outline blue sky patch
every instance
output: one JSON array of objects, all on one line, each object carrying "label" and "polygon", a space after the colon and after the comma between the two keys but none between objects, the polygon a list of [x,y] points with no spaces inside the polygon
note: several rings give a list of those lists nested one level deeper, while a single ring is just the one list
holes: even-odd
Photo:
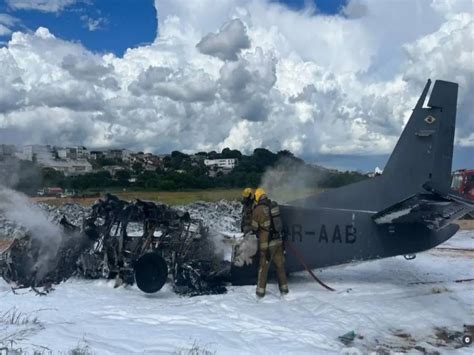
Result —
[{"label": "blue sky patch", "polygon": [[[127,48],[131,48],[150,43],[155,39],[157,26],[156,13],[153,0],[122,0],[80,1],[57,12],[49,12],[27,9],[14,9],[4,0],[0,0],[0,12],[14,17],[20,20],[9,28],[13,30],[29,30],[34,31],[41,26],[48,28],[55,36],[68,40],[80,42],[87,48],[97,53],[112,52],[119,56],[123,55]],[[348,0],[313,0],[319,13],[330,15],[338,14]],[[303,9],[312,2],[307,0],[273,0],[277,2],[283,4],[296,11]],[[0,42],[8,41],[9,35],[0,36]]]},{"label": "blue sky patch", "polygon": [[[16,17],[20,21],[12,28],[21,30],[28,29],[33,31],[41,26],[46,27],[56,36],[68,40],[81,42],[87,48],[95,52],[112,52],[120,56],[128,49],[152,42],[155,38],[157,26],[156,13],[153,0],[141,0],[137,1],[131,0],[105,0],[93,2],[79,2],[66,8],[59,12],[44,12],[36,10],[11,9],[4,0],[0,0],[0,12]],[[4,37],[0,39],[4,41],[9,39]]]},{"label": "blue sky patch", "polygon": [[298,10],[303,9],[307,5],[314,4],[316,7],[319,13],[330,15],[334,15],[339,13],[343,6],[347,5],[347,0],[274,0],[274,2],[282,3],[282,4],[286,5],[291,8]]}]

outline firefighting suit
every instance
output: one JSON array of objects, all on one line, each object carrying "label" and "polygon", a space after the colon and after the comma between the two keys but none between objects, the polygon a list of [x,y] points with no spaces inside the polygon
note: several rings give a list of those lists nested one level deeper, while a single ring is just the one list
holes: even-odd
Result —
[{"label": "firefighting suit", "polygon": [[282,226],[280,214],[278,205],[270,200],[264,195],[258,202],[252,213],[252,228],[257,234],[259,242],[259,266],[257,288],[256,294],[262,298],[265,294],[268,273],[271,261],[273,262],[276,268],[280,292],[284,294],[288,293],[288,286],[285,268],[285,262],[284,258],[282,236],[281,238]]},{"label": "firefighting suit", "polygon": [[254,202],[253,196],[249,196],[248,198],[244,198],[242,201],[243,207],[242,212],[241,231],[245,234],[252,231],[251,224],[252,226],[252,214],[253,210]]}]

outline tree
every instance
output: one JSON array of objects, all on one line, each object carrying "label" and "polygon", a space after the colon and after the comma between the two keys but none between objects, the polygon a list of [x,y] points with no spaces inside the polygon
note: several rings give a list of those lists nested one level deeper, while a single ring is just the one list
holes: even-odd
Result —
[{"label": "tree", "polygon": [[43,185],[47,187],[59,186],[63,186],[65,177],[64,173],[51,168],[43,168],[41,170]]},{"label": "tree", "polygon": [[130,185],[129,180],[131,177],[130,171],[126,170],[120,170],[115,173],[115,177],[117,180],[119,185],[122,186],[128,186]]},{"label": "tree", "polygon": [[159,185],[161,180],[157,173],[153,171],[147,171],[149,170],[145,171],[140,175],[137,178],[136,185],[145,188],[157,188]]},{"label": "tree", "polygon": [[112,187],[116,185],[108,171],[100,171],[98,172],[90,173],[82,175],[68,177],[65,183],[66,186],[71,188],[75,190],[79,190],[81,191],[93,188],[101,188]]},{"label": "tree", "polygon": [[142,163],[138,162],[134,162],[132,165],[132,171],[133,171],[135,175],[140,175],[144,169]]},{"label": "tree", "polygon": [[14,187],[18,190],[28,194],[33,194],[41,187],[42,183],[42,174],[39,167],[37,166],[35,162],[27,161],[19,161],[18,170],[18,180]]},{"label": "tree", "polygon": [[219,155],[216,151],[212,151],[208,153],[209,160],[210,159],[216,159],[220,158],[220,153]]},{"label": "tree", "polygon": [[240,151],[236,150],[232,150],[229,148],[224,148],[221,153],[221,158],[224,159],[236,159],[240,160],[242,158],[242,154]]},{"label": "tree", "polygon": [[170,167],[176,170],[179,170],[184,168],[184,163],[186,162],[190,163],[189,155],[187,155],[178,151],[172,151],[171,156]]},{"label": "tree", "polygon": [[267,167],[272,166],[276,162],[278,158],[277,155],[268,150],[264,148],[258,148],[254,150],[252,158],[253,158],[256,167],[259,172],[264,172]]}]

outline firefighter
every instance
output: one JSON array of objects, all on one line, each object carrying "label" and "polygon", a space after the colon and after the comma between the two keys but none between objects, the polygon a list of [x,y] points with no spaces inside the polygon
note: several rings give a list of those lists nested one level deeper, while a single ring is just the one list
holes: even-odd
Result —
[{"label": "firefighter", "polygon": [[254,190],[248,187],[243,190],[242,195],[242,202],[243,206],[242,213],[241,227],[241,231],[245,234],[252,231],[251,225],[252,221],[252,213],[254,205]]},{"label": "firefighter", "polygon": [[256,232],[259,243],[259,268],[256,294],[259,298],[264,297],[266,288],[268,271],[271,263],[273,262],[276,268],[280,292],[283,295],[289,293],[285,268],[285,263],[283,250],[282,231],[282,224],[279,207],[277,203],[272,201],[267,197],[265,192],[262,188],[258,188],[255,192],[255,201],[256,205],[253,210],[252,217],[252,229]]}]

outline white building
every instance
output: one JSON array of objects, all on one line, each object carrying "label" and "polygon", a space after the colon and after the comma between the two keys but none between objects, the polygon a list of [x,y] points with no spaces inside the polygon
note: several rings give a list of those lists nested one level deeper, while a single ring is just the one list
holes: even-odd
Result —
[{"label": "white building", "polygon": [[83,159],[76,159],[78,160],[71,161],[70,163],[69,173],[70,175],[83,174],[87,173],[92,172],[93,168],[92,166],[87,160]]},{"label": "white building", "polygon": [[43,164],[47,163],[55,158],[53,150],[51,146],[47,145],[29,145],[23,147],[23,159],[31,161],[35,160],[39,164]]},{"label": "white building", "polygon": [[87,160],[83,159],[77,159],[73,160],[65,159],[58,159],[54,160],[40,164],[44,167],[51,168],[57,171],[61,171],[66,175],[78,175],[87,173],[92,172],[93,169],[91,164]]},{"label": "white building", "polygon": [[78,147],[68,147],[64,148],[60,147],[56,148],[56,152],[59,159],[86,159],[90,158],[90,152],[84,147],[80,146]]},{"label": "white building", "polygon": [[90,152],[86,147],[82,146],[78,146],[77,148],[76,146],[76,150],[77,158],[80,159],[86,159],[90,158]]},{"label": "white building", "polygon": [[130,151],[126,149],[111,149],[106,151],[105,152],[105,156],[110,159],[113,159],[121,161],[129,161],[130,159],[131,151]]},{"label": "white building", "polygon": [[56,148],[56,152],[59,159],[64,159],[68,158],[68,149],[66,148]]},{"label": "white building", "polygon": [[209,167],[215,167],[223,169],[231,169],[235,168],[237,161],[237,159],[204,159],[204,164]]}]

